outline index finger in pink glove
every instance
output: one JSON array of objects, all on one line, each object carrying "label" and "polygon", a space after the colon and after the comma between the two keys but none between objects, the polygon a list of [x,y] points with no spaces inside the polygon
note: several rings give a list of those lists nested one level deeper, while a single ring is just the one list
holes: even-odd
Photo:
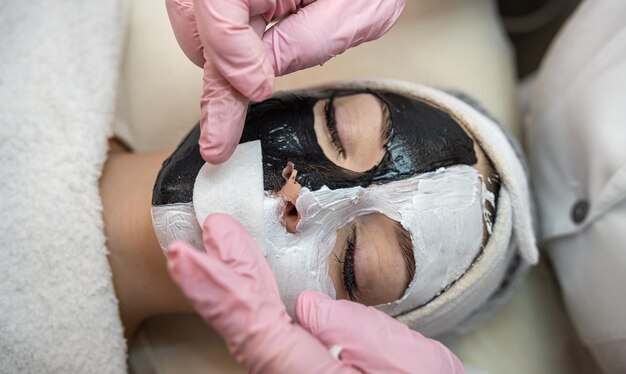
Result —
[{"label": "index finger in pink glove", "polygon": [[[166,0],[166,6],[175,36],[181,48],[190,60],[204,69],[203,84],[203,94],[200,102],[201,112],[200,120],[201,134],[199,142],[201,155],[208,163],[219,164],[225,162],[233,153],[241,136],[249,97],[260,100],[270,95],[273,90],[273,75],[262,79],[265,92],[259,93],[254,90],[261,83],[257,82],[239,81],[239,84],[249,85],[236,89],[215,64],[221,62],[216,54],[223,46],[204,48],[199,32],[198,27],[208,27],[204,24],[198,26],[198,22],[206,22],[201,15],[198,20],[194,3],[190,0]],[[266,24],[262,16],[257,16],[250,19],[250,23],[246,28],[246,34],[253,30],[252,42],[258,44],[257,53],[266,60],[259,36],[263,33]],[[259,73],[241,71],[243,78],[259,78]],[[245,54],[255,51],[247,47],[243,48],[239,45],[238,50]],[[231,73],[236,66],[231,66],[231,70],[223,69]],[[272,73],[271,65],[265,69]]]},{"label": "index finger in pink glove", "polygon": [[439,342],[425,337],[389,316],[371,307],[343,300],[334,300],[325,295],[309,291],[301,293],[296,303],[296,318],[301,326],[315,336],[328,347],[338,345],[342,347],[340,357],[342,361],[369,373],[387,373],[391,372],[404,373],[463,373],[464,369],[455,355]]},{"label": "index finger in pink glove", "polygon": [[279,76],[321,64],[350,48],[365,42],[379,38],[389,30],[396,22],[405,6],[405,0],[369,0],[365,1],[343,0],[318,0],[282,20],[267,31],[263,36],[263,42],[267,56],[269,56],[275,75]]},{"label": "index finger in pink glove", "polygon": [[200,122],[201,132],[199,140],[200,152],[205,161],[215,164],[223,163],[232,155],[242,134],[247,111],[248,99],[233,88],[225,78],[215,69],[211,60],[205,60],[204,66],[203,85],[204,91],[200,102],[201,110]]}]

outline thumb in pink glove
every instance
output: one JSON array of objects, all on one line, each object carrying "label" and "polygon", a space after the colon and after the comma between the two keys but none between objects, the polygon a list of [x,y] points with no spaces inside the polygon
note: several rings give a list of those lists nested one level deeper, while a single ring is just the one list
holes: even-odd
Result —
[{"label": "thumb in pink glove", "polygon": [[[292,325],[280,298],[271,270],[258,248],[240,224],[227,215],[211,215],[205,221],[203,235],[206,255],[182,242],[173,243],[168,253],[170,272],[196,309],[225,339],[235,358],[252,372],[290,373],[295,372],[322,373],[366,371],[371,372],[422,372],[445,373],[462,372],[462,368],[452,353],[440,344],[424,337],[377,310],[347,301],[335,301],[317,293],[305,292],[299,297],[296,307],[297,316],[303,327]],[[340,361],[333,358],[327,349],[336,345],[343,347]]]},{"label": "thumb in pink glove", "polygon": [[[191,61],[204,69],[204,92],[201,102],[201,125],[200,152],[207,162],[222,163],[231,156],[241,136],[247,107],[248,99],[259,101],[268,97],[273,93],[274,77],[320,64],[352,47],[367,41],[379,38],[393,26],[404,7],[406,0],[237,0],[223,1],[201,0],[166,0],[169,17],[179,44]],[[282,20],[265,32],[268,23],[278,19]]]}]

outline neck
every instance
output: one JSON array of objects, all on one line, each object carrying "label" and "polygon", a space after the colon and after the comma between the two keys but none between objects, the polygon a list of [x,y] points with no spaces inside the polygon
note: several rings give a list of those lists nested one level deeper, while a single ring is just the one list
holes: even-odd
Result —
[{"label": "neck", "polygon": [[119,303],[120,313],[127,338],[131,338],[137,328],[144,319],[161,314],[181,312],[191,310],[190,306],[178,288],[172,281],[167,270],[166,258],[160,248],[153,230],[150,212],[152,191],[155,179],[163,161],[169,153],[147,154],[113,153],[107,160],[100,183],[106,239],[115,290]]}]

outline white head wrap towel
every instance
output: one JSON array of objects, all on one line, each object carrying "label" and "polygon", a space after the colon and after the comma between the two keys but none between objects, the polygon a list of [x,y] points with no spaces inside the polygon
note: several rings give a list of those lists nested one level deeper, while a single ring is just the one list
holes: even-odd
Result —
[{"label": "white head wrap towel", "polygon": [[[503,297],[528,266],[537,262],[538,255],[531,217],[531,204],[526,174],[523,163],[512,141],[494,121],[466,102],[444,91],[405,82],[376,80],[344,82],[324,87],[329,88],[359,90],[370,89],[394,93],[428,103],[449,114],[464,127],[481,147],[491,162],[500,178],[500,186],[491,235],[478,257],[466,268],[458,270],[458,278],[434,296],[413,304],[409,310],[396,302],[377,307],[424,334],[430,336],[439,335],[468,326],[470,320],[475,320],[492,310],[494,305],[500,304]],[[241,221],[262,248],[267,249],[268,233],[264,231],[264,220],[270,219],[262,214],[262,181],[260,144],[240,144],[232,159],[222,165],[204,165],[195,184],[193,203],[153,207],[153,218],[156,231],[163,248],[174,239],[186,239],[201,248],[200,226],[208,214],[220,212],[230,214]],[[245,183],[224,183],[237,175],[246,175]],[[230,205],[227,196],[237,196],[247,204]],[[314,279],[306,284],[315,285],[307,288],[329,293]],[[291,304],[299,291],[285,293],[287,304]],[[285,282],[285,275],[277,271],[278,283]]]}]

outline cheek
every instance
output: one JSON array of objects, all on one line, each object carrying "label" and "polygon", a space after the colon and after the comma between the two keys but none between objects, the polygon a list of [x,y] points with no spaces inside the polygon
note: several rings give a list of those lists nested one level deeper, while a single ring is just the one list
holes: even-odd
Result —
[{"label": "cheek", "polygon": [[386,303],[400,299],[404,293],[406,282],[406,271],[402,257],[388,251],[372,250],[364,250],[359,253],[355,252],[355,268],[358,269],[356,275],[360,299],[366,300],[365,305],[377,305]]}]

